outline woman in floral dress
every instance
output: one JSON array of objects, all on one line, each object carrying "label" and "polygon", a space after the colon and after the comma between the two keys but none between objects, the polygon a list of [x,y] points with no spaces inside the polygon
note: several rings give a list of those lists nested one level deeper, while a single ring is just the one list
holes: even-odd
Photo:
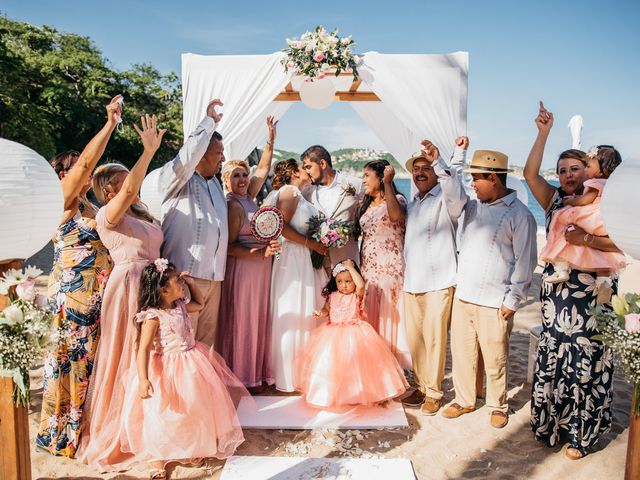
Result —
[{"label": "woman in floral dress", "polygon": [[363,170],[363,178],[364,198],[360,207],[356,224],[356,236],[361,236],[361,270],[366,283],[365,289],[364,308],[368,321],[385,340],[403,368],[410,368],[411,362],[400,311],[400,297],[402,289],[404,269],[403,250],[405,230],[406,201],[402,195],[398,193],[393,181],[395,170],[385,159],[367,163]]},{"label": "woman in floral dress", "polygon": [[[567,282],[552,284],[543,282],[540,296],[542,307],[542,328],[534,370],[531,399],[531,425],[535,438],[550,447],[567,441],[566,456],[573,460],[583,458],[596,443],[600,435],[609,431],[611,424],[612,385],[614,365],[612,351],[592,336],[598,334],[596,321],[592,313],[598,297],[595,272],[583,272],[573,269]],[[583,183],[586,179],[586,155],[580,150],[568,150],[561,153],[557,165],[560,187],[549,184],[539,173],[545,145],[553,123],[553,116],[541,103],[539,114],[535,121],[539,132],[526,164],[524,175],[533,195],[546,212],[546,229],[548,230],[553,214],[564,206],[562,197],[581,192]],[[618,251],[609,237],[590,237],[579,227],[575,226],[575,230],[566,232],[567,241],[573,244],[584,245],[604,251]],[[553,273],[553,266],[547,263],[543,272],[543,277]],[[617,293],[617,279],[611,287],[612,293]]]},{"label": "woman in floral dress", "polygon": [[56,455],[71,457],[75,455],[80,435],[83,409],[99,337],[99,324],[103,290],[112,267],[109,255],[97,234],[95,216],[98,210],[85,198],[90,186],[92,172],[103,153],[117,122],[121,107],[118,94],[107,107],[108,121],[81,153],[70,151],[58,155],[50,162],[60,179],[64,197],[64,211],[61,223],[53,237],[54,251],[54,262],[49,278],[48,294],[50,308],[57,314],[56,321],[61,336],[56,348],[46,354],[44,364],[44,381],[40,428],[36,436],[36,445]]}]

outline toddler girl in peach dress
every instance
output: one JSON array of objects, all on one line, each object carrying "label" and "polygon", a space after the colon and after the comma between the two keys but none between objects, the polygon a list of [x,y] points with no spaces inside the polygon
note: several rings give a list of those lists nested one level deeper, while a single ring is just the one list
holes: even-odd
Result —
[{"label": "toddler girl in peach dress", "polygon": [[[224,459],[231,456],[244,439],[236,413],[236,407],[241,396],[249,394],[240,382],[227,367],[223,359],[211,349],[195,340],[188,313],[202,309],[202,295],[191,277],[185,272],[178,274],[174,266],[165,259],[158,259],[146,266],[142,272],[138,314],[135,319],[138,332],[136,367],[130,369],[126,377],[128,387],[123,408],[124,421],[123,448],[131,454],[130,465],[148,461],[152,480],[166,477],[165,467],[168,462],[196,463],[205,458]],[[183,300],[185,284],[190,291],[191,301],[187,303]]]},{"label": "toddler girl in peach dress", "polygon": [[[541,260],[553,264],[555,272],[544,279],[547,283],[560,283],[568,280],[570,270],[575,269],[587,272],[596,272],[598,276],[597,285],[608,283],[608,278],[626,265],[624,254],[620,252],[607,252],[589,247],[595,237],[607,235],[600,213],[600,201],[607,179],[621,162],[620,153],[611,146],[603,145],[591,149],[587,155],[589,158],[586,169],[589,179],[584,182],[584,194],[564,197],[565,208],[558,211],[553,217],[547,239],[547,243],[541,253]],[[586,232],[584,239],[585,245],[576,245],[568,243],[565,238],[565,231],[573,229],[574,224]]]},{"label": "toddler girl in peach dress", "polygon": [[346,260],[333,267],[332,277],[322,293],[328,298],[322,310],[313,312],[315,317],[329,317],[327,322],[313,330],[304,350],[297,356],[293,382],[308,404],[321,408],[330,408],[381,403],[403,393],[408,386],[400,366],[386,343],[364,318],[362,303],[365,283],[353,260]]}]

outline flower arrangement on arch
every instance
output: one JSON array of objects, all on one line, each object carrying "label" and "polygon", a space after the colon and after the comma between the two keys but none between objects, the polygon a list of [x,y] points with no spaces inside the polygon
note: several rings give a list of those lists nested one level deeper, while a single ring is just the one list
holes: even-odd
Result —
[{"label": "flower arrangement on arch", "polygon": [[35,267],[27,267],[23,270],[11,269],[4,273],[3,277],[0,281],[0,294],[6,295],[11,303],[0,313],[0,376],[10,377],[14,380],[15,388],[13,393],[16,406],[22,405],[27,406],[29,402],[29,369],[41,361],[44,353],[49,345],[57,341],[58,336],[57,329],[54,325],[54,314],[44,306],[39,305],[38,296],[35,286],[35,278],[43,272]]},{"label": "flower arrangement on arch", "polygon": [[296,74],[304,76],[311,80],[324,78],[335,67],[335,77],[343,71],[351,71],[355,79],[359,78],[357,69],[358,57],[351,52],[355,42],[350,36],[339,38],[338,29],[328,32],[320,25],[312,32],[307,31],[298,39],[286,39],[288,47],[282,50],[288,55],[281,61],[286,71],[293,70]]},{"label": "flower arrangement on arch", "polygon": [[604,308],[599,304],[595,309],[595,316],[600,334],[595,336],[594,339],[600,340],[613,350],[627,378],[633,385],[632,411],[636,416],[640,415],[640,294],[627,293],[623,295],[614,295],[611,300],[612,309]]}]

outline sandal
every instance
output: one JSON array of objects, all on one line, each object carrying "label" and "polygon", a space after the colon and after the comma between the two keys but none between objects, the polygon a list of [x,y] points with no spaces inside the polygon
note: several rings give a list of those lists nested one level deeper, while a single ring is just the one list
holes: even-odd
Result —
[{"label": "sandal", "polygon": [[571,460],[578,460],[584,457],[587,454],[584,451],[575,447],[567,447],[565,454],[566,457]]},{"label": "sandal", "polygon": [[149,470],[150,479],[153,480],[162,480],[166,478],[166,470],[163,468],[154,468]]}]

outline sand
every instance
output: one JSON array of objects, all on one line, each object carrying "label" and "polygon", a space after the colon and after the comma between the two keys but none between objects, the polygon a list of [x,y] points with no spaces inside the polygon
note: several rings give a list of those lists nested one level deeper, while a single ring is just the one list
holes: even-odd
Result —
[{"label": "sand", "polygon": [[[420,415],[419,409],[406,408],[409,429],[375,430],[353,432],[265,430],[245,430],[246,442],[237,449],[236,455],[328,457],[343,455],[357,457],[378,456],[386,458],[406,458],[411,460],[418,479],[488,478],[513,479],[562,479],[566,478],[595,479],[623,479],[626,452],[631,388],[619,370],[614,378],[613,426],[609,433],[601,437],[598,450],[578,462],[565,459],[563,447],[550,449],[535,441],[529,426],[530,386],[526,381],[530,328],[540,323],[540,305],[538,299],[541,269],[539,265],[536,271],[527,304],[516,314],[510,349],[509,400],[511,413],[509,424],[500,431],[489,426],[489,413],[480,401],[476,411],[453,421],[438,415],[430,417]],[[75,460],[53,456],[43,451],[32,449],[32,470],[34,479],[129,479],[148,478],[145,469],[134,470],[121,474],[101,474]],[[209,462],[203,467],[177,467],[169,469],[170,478],[220,479],[221,462]],[[41,369],[33,369],[32,374],[32,403],[30,413],[30,433],[33,441],[38,426],[42,389]],[[621,276],[620,292],[640,290],[640,262],[633,261]],[[453,400],[453,386],[448,361],[444,402]],[[539,237],[539,245],[545,241]]]}]

